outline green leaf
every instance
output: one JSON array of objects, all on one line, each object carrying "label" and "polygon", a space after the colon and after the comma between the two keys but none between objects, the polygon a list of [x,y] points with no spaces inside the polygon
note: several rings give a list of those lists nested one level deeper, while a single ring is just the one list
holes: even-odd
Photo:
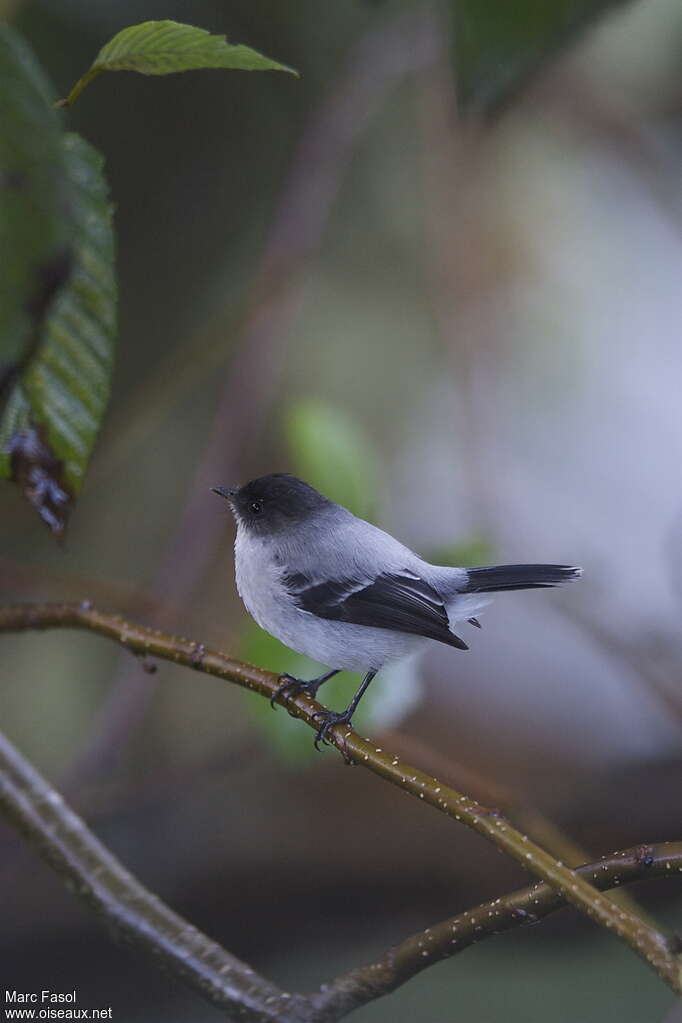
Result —
[{"label": "green leaf", "polygon": [[364,518],[374,516],[377,506],[378,460],[370,440],[350,416],[336,407],[316,399],[305,399],[294,404],[289,410],[285,423],[285,432],[294,470],[300,476],[331,499],[342,504],[354,513]]},{"label": "green leaf", "polygon": [[59,119],[51,107],[50,87],[33,55],[20,37],[7,26],[0,25],[0,218],[0,410],[6,398],[14,376],[28,358],[37,341],[48,306],[68,270],[70,244],[68,217],[66,211],[67,177],[61,142]]},{"label": "green leaf", "polygon": [[86,85],[102,71],[133,71],[147,75],[163,75],[191,70],[215,68],[266,71],[271,70],[284,71],[297,75],[296,71],[261,54],[247,46],[228,44],[225,36],[213,35],[203,29],[169,20],[146,22],[123,29],[102,48],[88,71],[79,80],[61,105],[71,105]]},{"label": "green leaf", "polygon": [[62,534],[70,506],[77,494],[107,398],[113,346],[114,312],[113,246],[108,202],[98,154],[76,136],[64,137],[52,103],[50,86],[26,44],[5,25],[0,28],[0,261],[0,478],[12,478],[56,534]]},{"label": "green leaf", "polygon": [[621,5],[626,0],[518,0],[514,4],[504,0],[450,0],[454,37],[453,57],[460,103],[465,107],[486,113],[493,111],[521,86],[553,56],[564,47],[571,44],[607,10]]},{"label": "green leaf", "polygon": [[68,278],[54,297],[27,359],[15,367],[5,406],[0,415],[0,476],[15,478],[44,521],[60,536],[74,500],[78,493],[108,398],[113,356],[116,316],[116,295],[111,211],[99,153],[77,135],[64,136],[61,148],[70,193],[68,206],[72,250]]}]

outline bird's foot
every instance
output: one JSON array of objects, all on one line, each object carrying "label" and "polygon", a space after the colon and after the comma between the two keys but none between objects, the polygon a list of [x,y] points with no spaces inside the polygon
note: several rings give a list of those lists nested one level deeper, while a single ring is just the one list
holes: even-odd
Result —
[{"label": "bird's foot", "polygon": [[329,742],[328,736],[331,729],[338,724],[349,724],[352,716],[352,711],[347,710],[343,712],[335,712],[327,710],[323,710],[313,714],[313,720],[321,722],[320,726],[317,731],[314,743],[315,748],[320,751],[320,743]]},{"label": "bird's foot", "polygon": [[302,693],[314,698],[318,688],[321,683],[319,679],[315,679],[308,681],[299,679],[284,672],[280,677],[280,683],[270,699],[271,708],[275,709],[275,702],[280,698],[284,698],[288,701]]}]

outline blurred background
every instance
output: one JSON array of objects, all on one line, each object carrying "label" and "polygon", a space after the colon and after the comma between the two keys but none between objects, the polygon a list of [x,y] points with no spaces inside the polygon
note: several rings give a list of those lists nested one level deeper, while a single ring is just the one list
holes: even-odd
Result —
[{"label": "blurred background", "polygon": [[[27,37],[63,96],[107,39],[127,23],[167,17],[203,26],[297,68],[302,76],[205,72],[158,79],[103,75],[68,114],[68,123],[103,151],[116,210],[121,328],[113,396],[81,498],[60,548],[11,485],[1,487],[0,596],[5,601],[85,599],[138,621],[183,633],[278,671],[315,672],[251,625],[234,591],[231,516],[209,489],[272,471],[294,471],[429,557],[452,563],[551,561],[584,565],[584,581],[564,591],[500,595],[465,654],[435,645],[423,660],[380,675],[355,719],[385,746],[506,813],[567,861],[578,862],[632,844],[679,838],[682,771],[682,404],[682,8],[673,0],[615,4],[592,24],[595,3],[561,3],[570,16],[558,36],[536,45],[534,3],[492,18],[492,43],[465,79],[444,5],[354,0],[333,4],[263,0],[3,0],[0,9]],[[131,870],[194,924],[288,988],[310,989],[433,921],[526,882],[522,872],[485,843],[327,751],[315,754],[309,729],[233,686],[162,663],[155,674],[99,637],[55,632],[2,637],[0,685],[2,728],[48,775]],[[570,911],[528,930],[490,940],[427,972],[352,1019],[544,1023],[663,1020],[673,998],[631,953]],[[0,828],[2,977],[15,988],[78,988],[81,1005],[111,1004],[119,1021],[212,1021],[220,1014],[111,939],[4,825]],[[665,925],[679,928],[682,888],[668,880],[632,892]],[[331,707],[342,708],[358,680],[345,675],[323,690]]]}]

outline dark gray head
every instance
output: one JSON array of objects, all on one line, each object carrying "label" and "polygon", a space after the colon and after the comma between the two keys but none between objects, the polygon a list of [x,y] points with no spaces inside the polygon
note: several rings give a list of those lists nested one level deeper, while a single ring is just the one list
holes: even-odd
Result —
[{"label": "dark gray head", "polygon": [[330,506],[331,502],[308,484],[292,475],[279,473],[264,476],[251,481],[240,488],[213,488],[214,492],[227,499],[238,523],[252,532],[264,535],[272,534],[301,523],[317,512]]}]

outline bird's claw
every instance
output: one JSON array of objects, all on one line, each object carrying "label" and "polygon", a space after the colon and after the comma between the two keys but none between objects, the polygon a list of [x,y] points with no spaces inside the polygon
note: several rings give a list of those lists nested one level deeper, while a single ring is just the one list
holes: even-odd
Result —
[{"label": "bird's claw", "polygon": [[314,745],[317,751],[321,752],[320,743],[325,742],[329,742],[328,735],[329,731],[338,724],[348,723],[350,720],[350,714],[346,711],[339,713],[327,710],[316,711],[312,716],[312,720],[321,719],[321,724],[316,734]]},{"label": "bird's claw", "polygon": [[317,690],[316,680],[310,681],[301,680],[284,672],[280,677],[280,684],[272,695],[270,700],[270,704],[273,709],[276,709],[275,704],[278,698],[286,696],[287,702],[301,693],[305,693],[314,698]]},{"label": "bird's claw", "polygon": [[297,695],[297,693],[304,684],[301,680],[295,678],[287,673],[283,673],[279,679],[279,685],[270,698],[270,704],[272,709],[276,709],[275,704],[277,700],[287,694],[289,690],[294,690],[293,694],[287,695],[287,700],[290,699],[290,695]]}]

